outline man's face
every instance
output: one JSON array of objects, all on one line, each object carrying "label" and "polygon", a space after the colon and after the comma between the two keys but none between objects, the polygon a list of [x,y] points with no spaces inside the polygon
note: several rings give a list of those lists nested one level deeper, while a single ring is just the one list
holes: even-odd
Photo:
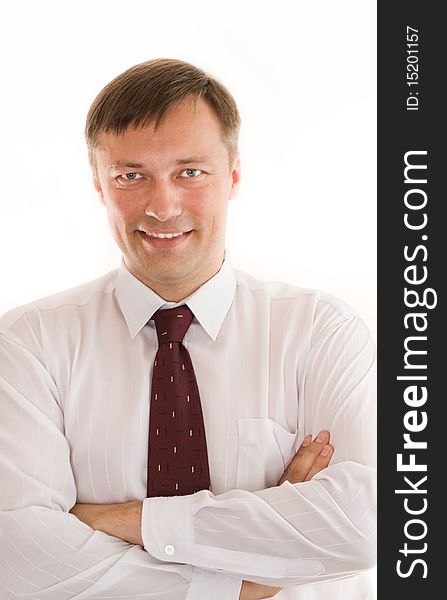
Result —
[{"label": "man's face", "polygon": [[144,128],[129,128],[121,135],[105,133],[100,135],[95,153],[96,167],[94,174],[94,184],[106,209],[115,240],[123,253],[126,266],[132,274],[167,300],[180,300],[197,289],[220,269],[224,255],[227,208],[228,200],[236,194],[240,175],[238,158],[230,166],[227,146],[223,142],[220,122],[212,108],[201,98],[195,104],[188,98],[166,115],[157,129],[150,125]]}]

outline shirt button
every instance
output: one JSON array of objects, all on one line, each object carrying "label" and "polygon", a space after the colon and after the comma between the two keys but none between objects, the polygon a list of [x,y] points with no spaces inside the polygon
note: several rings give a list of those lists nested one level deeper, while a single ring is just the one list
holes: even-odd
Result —
[{"label": "shirt button", "polygon": [[175,550],[174,546],[170,545],[166,545],[164,549],[166,555],[172,556],[175,552]]}]

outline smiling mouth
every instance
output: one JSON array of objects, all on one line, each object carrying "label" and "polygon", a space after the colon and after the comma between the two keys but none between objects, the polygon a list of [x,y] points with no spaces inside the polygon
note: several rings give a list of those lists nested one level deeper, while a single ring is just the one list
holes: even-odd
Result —
[{"label": "smiling mouth", "polygon": [[159,232],[143,231],[143,233],[147,236],[160,239],[169,239],[179,237],[187,233],[189,233],[189,231],[181,232],[173,232],[167,233]]}]

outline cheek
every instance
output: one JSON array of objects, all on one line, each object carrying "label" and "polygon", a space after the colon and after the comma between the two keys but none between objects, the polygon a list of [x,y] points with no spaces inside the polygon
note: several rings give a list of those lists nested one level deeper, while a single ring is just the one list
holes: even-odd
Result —
[{"label": "cheek", "polygon": [[185,201],[184,208],[191,217],[195,218],[203,223],[207,223],[212,227],[213,231],[218,230],[226,219],[227,206],[228,200],[224,190],[219,186],[214,186],[210,185],[203,188],[192,190],[184,197]]},{"label": "cheek", "polygon": [[106,200],[106,207],[110,217],[114,222],[122,221],[122,222],[134,219],[140,215],[140,203],[134,193],[132,196],[128,193],[118,193],[116,192],[109,195]]}]

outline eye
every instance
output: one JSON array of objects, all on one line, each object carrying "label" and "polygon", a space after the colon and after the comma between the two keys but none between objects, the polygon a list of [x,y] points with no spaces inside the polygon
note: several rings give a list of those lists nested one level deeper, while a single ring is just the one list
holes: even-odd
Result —
[{"label": "eye", "polygon": [[187,168],[181,173],[180,177],[189,178],[193,178],[197,177],[203,173],[201,170],[194,168]]},{"label": "eye", "polygon": [[126,173],[119,176],[118,177],[119,180],[126,182],[130,182],[135,181],[141,178],[142,177],[139,173],[135,172],[129,172],[131,173]]}]

